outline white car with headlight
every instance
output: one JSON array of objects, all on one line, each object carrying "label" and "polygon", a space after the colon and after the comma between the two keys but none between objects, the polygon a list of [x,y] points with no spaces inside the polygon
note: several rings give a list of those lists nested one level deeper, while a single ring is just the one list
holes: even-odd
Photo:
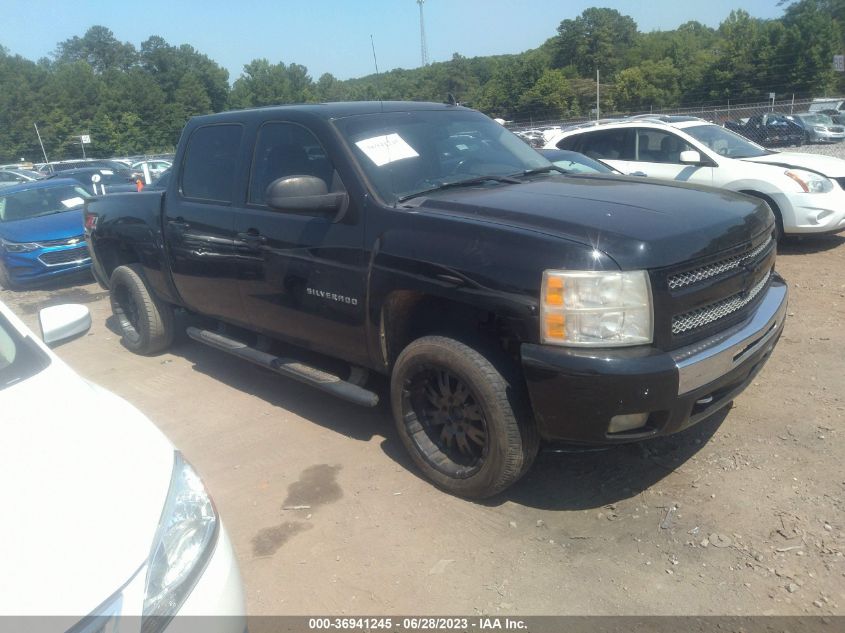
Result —
[{"label": "white car with headlight", "polygon": [[582,125],[562,131],[549,140],[545,147],[576,151],[609,164],[626,174],[713,186],[762,198],[769,204],[776,217],[780,235],[834,233],[845,230],[845,161],[832,157],[802,153],[778,152],[766,149],[724,128],[695,117],[664,116],[660,117],[641,117]]},{"label": "white car with headlight", "polygon": [[125,401],[78,376],[47,347],[87,332],[91,322],[87,307],[75,305],[54,306],[39,313],[43,343],[4,305],[0,302],[0,423],[4,437],[0,447],[0,499],[5,513],[0,529],[0,616],[61,615],[56,630],[128,630],[140,626],[144,633],[158,633],[171,625],[173,615],[217,615],[208,625],[217,630],[243,633],[246,624],[242,584],[232,546],[211,499],[194,469],[147,418]]}]

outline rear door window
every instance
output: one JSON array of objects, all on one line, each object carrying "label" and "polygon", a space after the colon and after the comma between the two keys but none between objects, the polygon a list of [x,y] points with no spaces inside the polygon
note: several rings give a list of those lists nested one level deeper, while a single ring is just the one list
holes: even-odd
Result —
[{"label": "rear door window", "polygon": [[592,158],[610,160],[632,160],[634,156],[633,136],[631,128],[609,129],[591,132],[584,134],[578,151]]}]

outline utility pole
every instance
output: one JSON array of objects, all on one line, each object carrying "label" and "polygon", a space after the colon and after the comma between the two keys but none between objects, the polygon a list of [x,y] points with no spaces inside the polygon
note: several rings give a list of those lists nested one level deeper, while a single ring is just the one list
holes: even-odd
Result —
[{"label": "utility pole", "polygon": [[425,0],[415,0],[419,6],[420,16],[420,29],[421,51],[421,62],[422,66],[427,66],[429,62],[426,39],[424,21],[423,5]]}]

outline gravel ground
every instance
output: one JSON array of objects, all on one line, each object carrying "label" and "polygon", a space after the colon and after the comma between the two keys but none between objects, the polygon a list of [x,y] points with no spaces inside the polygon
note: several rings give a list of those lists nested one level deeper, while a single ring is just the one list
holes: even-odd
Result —
[{"label": "gravel ground", "polygon": [[91,334],[60,347],[58,353],[85,377],[121,395],[147,414],[185,453],[202,474],[227,525],[240,562],[250,614],[498,614],[665,614],[845,615],[845,479],[841,463],[845,448],[845,388],[842,350],[845,345],[845,235],[787,241],[780,250],[777,269],[790,281],[790,306],[785,331],[767,366],[730,409],[678,436],[596,452],[544,452],[526,478],[503,495],[483,503],[472,503],[443,494],[417,476],[395,433],[386,402],[375,410],[351,406],[187,340],[179,343],[168,353],[154,357],[135,356],[119,345],[106,293],[90,281],[22,292],[0,291],[0,298],[34,326],[38,308],[60,302],[85,302],[92,310]]},{"label": "gravel ground", "polygon": [[818,154],[839,158],[845,160],[845,142],[839,142],[828,144],[806,144],[800,147],[793,147],[785,148],[778,151]]}]

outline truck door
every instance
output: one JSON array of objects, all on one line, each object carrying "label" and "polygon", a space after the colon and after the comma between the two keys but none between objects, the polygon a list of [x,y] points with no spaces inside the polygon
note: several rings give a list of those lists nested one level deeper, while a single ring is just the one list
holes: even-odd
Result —
[{"label": "truck door", "polygon": [[333,217],[305,212],[278,211],[265,204],[265,192],[269,184],[281,177],[297,175],[314,176],[324,181],[329,192],[345,191],[332,161],[319,140],[307,127],[291,121],[272,121],[262,124],[257,133],[246,204],[235,213],[235,240],[239,253],[239,280],[241,295],[250,323],[255,330],[354,362],[366,362],[367,354],[363,333],[365,309],[365,261],[363,247],[363,221],[355,200],[350,198],[350,211],[342,221],[336,223]]},{"label": "truck door", "polygon": [[171,271],[178,292],[187,307],[204,314],[239,323],[246,322],[237,281],[236,252],[233,237],[233,202],[238,181],[236,171],[243,135],[243,126],[236,124],[200,126],[190,134],[178,176],[171,184],[164,202],[164,231]]}]

